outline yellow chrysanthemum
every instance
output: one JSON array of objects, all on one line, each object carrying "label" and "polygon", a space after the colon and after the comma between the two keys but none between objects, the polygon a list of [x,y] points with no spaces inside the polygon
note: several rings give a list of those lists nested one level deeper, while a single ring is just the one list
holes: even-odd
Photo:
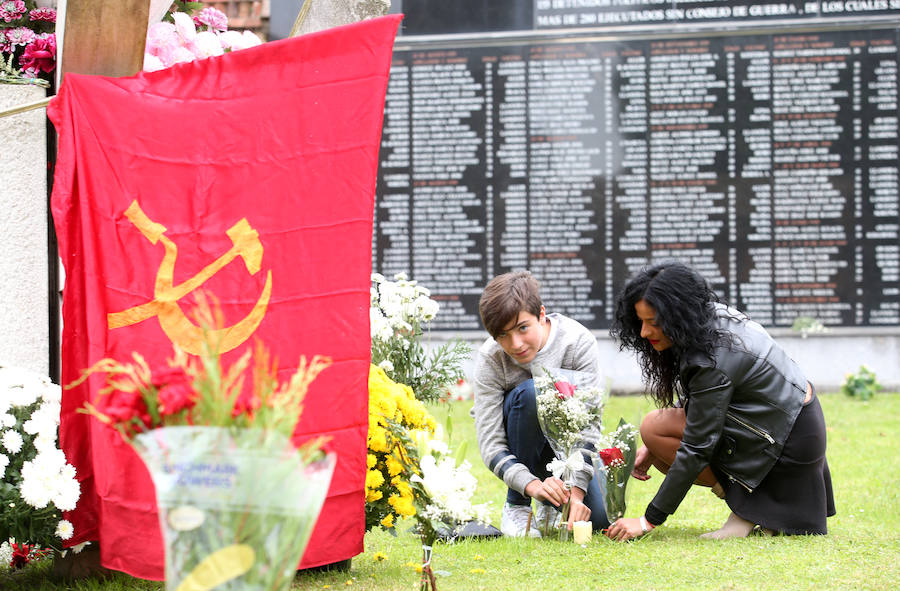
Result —
[{"label": "yellow chrysanthemum", "polygon": [[374,468],[377,463],[378,459],[374,454],[370,453],[368,454],[367,455],[367,468],[372,469],[370,468]]},{"label": "yellow chrysanthemum", "polygon": [[388,513],[381,521],[381,525],[385,528],[389,528],[393,527],[394,523],[394,516],[392,513]]},{"label": "yellow chrysanthemum", "polygon": [[366,503],[373,503],[383,498],[383,493],[379,490],[366,490]]},{"label": "yellow chrysanthemum", "polygon": [[375,452],[390,452],[386,431],[380,426],[376,426],[375,428],[370,430],[368,438],[368,449]]},{"label": "yellow chrysanthemum", "polygon": [[416,514],[416,510],[411,496],[409,497],[396,494],[391,494],[388,500],[389,503],[399,515],[406,516],[412,516]]},{"label": "yellow chrysanthemum", "polygon": [[367,489],[376,489],[382,485],[385,480],[384,476],[381,471],[377,470],[368,470],[366,474],[365,485]]},{"label": "yellow chrysanthemum", "polygon": [[404,467],[402,463],[393,455],[386,457],[386,465],[388,472],[389,476],[395,476],[399,474],[404,471]]}]

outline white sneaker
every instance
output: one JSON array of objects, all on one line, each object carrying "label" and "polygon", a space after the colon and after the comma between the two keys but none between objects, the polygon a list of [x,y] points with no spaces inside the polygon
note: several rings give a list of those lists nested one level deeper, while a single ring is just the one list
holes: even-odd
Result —
[{"label": "white sneaker", "polygon": [[538,502],[535,516],[537,527],[543,530],[550,531],[559,528],[561,520],[561,512],[553,506]]},{"label": "white sneaker", "polygon": [[[541,534],[538,530],[536,521],[533,517],[530,505],[511,505],[507,502],[503,507],[501,519],[501,531],[504,535],[514,537],[525,537],[527,532],[528,537],[536,538],[540,538]],[[531,520],[530,529],[528,526],[530,516]]]}]

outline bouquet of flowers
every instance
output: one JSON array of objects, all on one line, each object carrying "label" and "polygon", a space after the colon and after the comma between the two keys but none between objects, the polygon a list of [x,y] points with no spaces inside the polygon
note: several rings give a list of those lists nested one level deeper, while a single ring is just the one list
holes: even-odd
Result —
[{"label": "bouquet of flowers", "polygon": [[262,43],[261,39],[251,31],[240,32],[228,29],[228,19],[226,14],[214,7],[206,7],[194,12],[195,8],[201,7],[202,3],[188,2],[177,2],[175,6],[185,11],[165,12],[165,20],[151,24],[148,29],[143,69],[147,71],[157,71],[179,63],[185,63],[255,46]]},{"label": "bouquet of flowers", "polygon": [[[570,370],[541,368],[540,372],[534,376],[538,421],[557,458],[546,467],[558,478],[562,478],[569,489],[574,485],[574,474],[586,467],[581,450],[592,451],[601,437],[601,415],[605,400],[605,391],[598,386],[599,376],[590,373]],[[562,508],[562,524],[567,523],[569,506],[567,502]],[[560,540],[568,540],[568,527],[560,527]],[[547,524],[537,524],[542,528]]]},{"label": "bouquet of flowers", "polygon": [[429,439],[427,433],[420,432],[418,438],[419,472],[412,475],[410,479],[417,509],[416,515],[417,529],[423,543],[423,557],[421,590],[436,590],[435,572],[431,565],[433,546],[443,531],[453,532],[461,525],[474,520],[485,524],[489,523],[490,503],[473,505],[471,500],[477,487],[477,480],[471,473],[471,464],[466,460],[461,460],[464,450],[462,446],[454,459],[446,442],[438,439]]},{"label": "bouquet of flowers", "polygon": [[624,515],[626,507],[625,495],[627,482],[635,464],[637,427],[620,418],[617,428],[612,433],[603,435],[599,444],[601,448],[596,454],[592,454],[592,462],[596,473],[604,475],[600,482],[608,518],[611,524]]},{"label": "bouquet of flowers", "polygon": [[419,400],[428,401],[438,400],[449,384],[456,383],[463,377],[462,362],[470,353],[470,347],[461,340],[450,341],[434,349],[429,357],[419,339],[427,324],[435,318],[439,308],[438,303],[430,298],[429,290],[413,281],[408,280],[405,274],[397,274],[394,281],[389,281],[376,272],[372,277],[370,313],[370,324],[372,340],[372,363],[382,368],[390,378],[411,388]]},{"label": "bouquet of flowers", "polygon": [[0,540],[10,556],[6,563],[22,566],[47,548],[62,550],[64,541],[72,537],[74,530],[70,522],[62,518],[62,512],[74,510],[80,495],[80,489],[75,470],[67,461],[63,453],[57,446],[61,393],[59,386],[51,383],[48,378],[18,368],[0,367],[0,479],[0,499],[3,509],[0,513]]},{"label": "bouquet of flowers", "polygon": [[[331,363],[326,357],[300,358],[297,371],[284,384],[277,381],[277,367],[260,344],[251,354],[250,350],[225,370],[210,330],[201,356],[192,358],[177,348],[167,367],[152,371],[142,356],[134,352],[130,364],[105,358],[83,372],[82,380],[95,373],[105,374],[107,385],[84,411],[118,430],[145,461],[155,485],[161,529],[166,548],[166,589],[288,589],[328,491],[335,456],[322,454],[320,439],[295,448],[290,440],[311,382]],[[223,327],[222,317],[201,304],[197,316],[205,327]]]},{"label": "bouquet of flowers", "polygon": [[54,8],[37,6],[34,0],[0,0],[0,83],[25,84],[35,84],[46,87],[50,85],[50,74],[55,69],[57,49],[56,44],[55,26],[57,14]]},{"label": "bouquet of flowers", "polygon": [[416,510],[410,477],[418,472],[419,457],[415,440],[416,434],[433,435],[437,425],[421,401],[416,399],[409,387],[392,381],[379,366],[371,365],[369,377],[369,420],[365,511],[367,532],[376,525],[395,533],[396,518],[415,516]]}]

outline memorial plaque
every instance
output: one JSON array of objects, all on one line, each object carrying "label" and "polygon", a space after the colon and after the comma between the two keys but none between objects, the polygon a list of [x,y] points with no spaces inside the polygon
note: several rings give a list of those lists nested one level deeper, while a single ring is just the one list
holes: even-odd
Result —
[{"label": "memorial plaque", "polygon": [[542,280],[546,308],[574,317],[594,330],[609,328],[614,296],[635,269],[660,260],[679,259],[701,270],[721,296],[768,327],[790,326],[798,316],[811,316],[830,326],[900,325],[900,124],[898,120],[898,30],[874,27],[853,30],[747,31],[714,34],[603,38],[524,35],[483,43],[398,43],[387,96],[377,196],[373,267],[388,277],[402,270],[428,287],[443,306],[433,326],[439,330],[480,330],[477,302],[485,282],[501,272],[528,267]]}]

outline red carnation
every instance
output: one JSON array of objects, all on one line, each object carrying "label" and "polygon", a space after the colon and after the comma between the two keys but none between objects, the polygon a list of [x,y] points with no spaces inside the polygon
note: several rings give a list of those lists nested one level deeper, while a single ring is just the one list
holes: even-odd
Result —
[{"label": "red carnation", "polygon": [[196,394],[190,377],[179,367],[174,367],[155,372],[152,382],[157,389],[158,402],[160,414],[166,416],[176,414],[186,409],[193,407],[196,401]]},{"label": "red carnation", "polygon": [[22,55],[18,60],[23,69],[31,69],[35,71],[39,70],[48,73],[54,71],[56,64],[56,43],[55,34],[39,37],[26,46]]},{"label": "red carnation", "polygon": [[565,381],[556,381],[554,385],[558,393],[557,395],[558,399],[563,400],[570,398],[575,395],[576,386]]},{"label": "red carnation", "polygon": [[599,454],[605,466],[618,465],[624,464],[624,457],[622,451],[617,447],[613,447],[600,450]]}]

